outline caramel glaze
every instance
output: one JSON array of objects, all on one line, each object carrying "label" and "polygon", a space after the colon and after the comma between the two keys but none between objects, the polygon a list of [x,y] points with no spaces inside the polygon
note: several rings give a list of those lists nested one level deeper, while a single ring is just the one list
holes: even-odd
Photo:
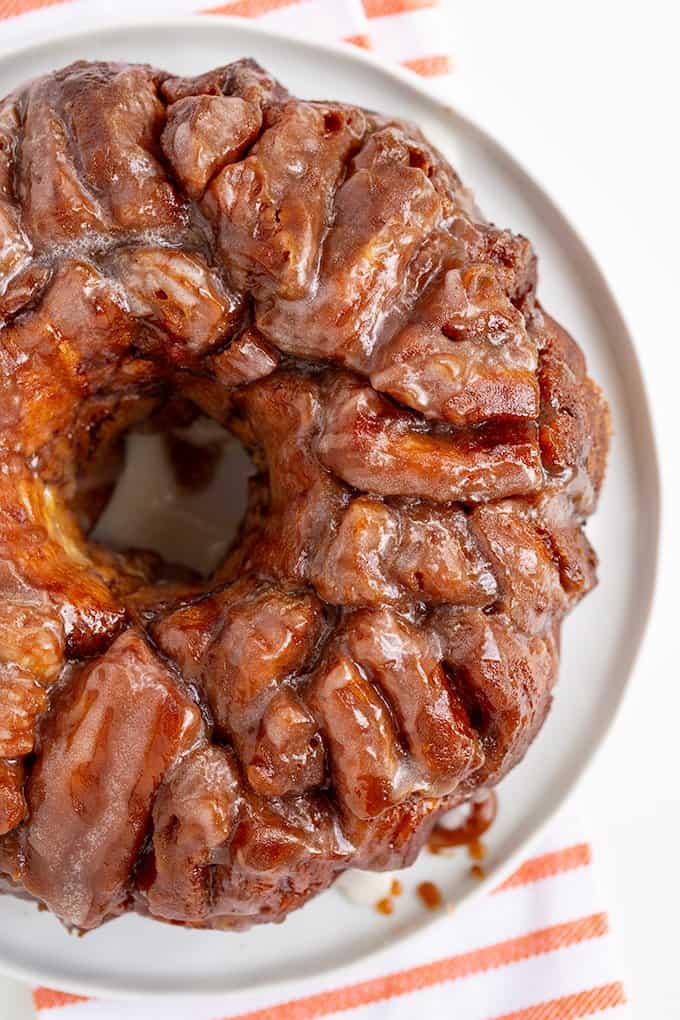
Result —
[{"label": "caramel glaze", "polygon": [[497,796],[495,791],[491,791],[481,799],[475,799],[470,804],[469,814],[461,824],[452,828],[439,824],[435,825],[428,838],[428,849],[433,853],[438,853],[443,849],[462,846],[467,846],[472,857],[481,860],[486,855],[479,838],[493,825],[497,812]]},{"label": "caramel glaze", "polygon": [[424,881],[416,887],[417,894],[427,909],[432,910],[436,910],[440,908],[443,902],[441,891],[435,884],[429,881]]},{"label": "caramel glaze", "polygon": [[474,861],[480,862],[486,858],[487,852],[486,845],[479,839],[475,839],[467,845],[468,856]]},{"label": "caramel glaze", "polygon": [[[442,813],[494,785],[523,756],[547,714],[557,672],[560,620],[595,583],[595,558],[581,528],[597,501],[607,452],[607,410],[577,345],[536,301],[536,259],[528,240],[486,222],[455,172],[416,128],[342,103],[299,101],[253,62],[240,61],[196,78],[178,78],[147,66],[78,63],[31,82],[0,102],[0,888],[34,897],[72,928],[85,931],[129,910],[190,927],[238,928],[284,918],[349,867],[391,869],[410,864]],[[137,427],[171,428],[178,411],[211,416],[245,444],[257,471],[239,538],[212,578],[197,582],[142,550],[116,554],[87,539],[120,469],[122,437]],[[192,486],[211,469],[179,453],[178,470]],[[477,807],[461,842],[474,837],[488,808]]]}]

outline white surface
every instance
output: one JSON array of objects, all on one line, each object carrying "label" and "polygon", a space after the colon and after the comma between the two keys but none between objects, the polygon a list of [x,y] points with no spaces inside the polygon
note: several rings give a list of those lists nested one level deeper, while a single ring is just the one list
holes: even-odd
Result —
[{"label": "white surface", "polygon": [[[480,25],[472,25],[475,5],[487,28],[492,21],[488,4],[457,6],[452,13],[452,49],[460,55],[460,90],[449,98],[475,112],[527,162],[582,227],[604,263],[644,346],[669,473],[678,467],[671,439],[672,377],[668,370],[677,342],[677,325],[672,316],[670,270],[677,262],[667,216],[674,216],[677,230],[677,159],[661,129],[674,130],[676,93],[669,73],[675,59],[672,27],[658,24],[666,5],[647,4],[644,25],[620,4],[570,5],[569,20],[556,26],[550,4],[491,5],[500,25],[490,45],[495,55],[466,47],[465,40],[479,37]],[[669,616],[672,568],[679,565],[677,537],[666,535],[663,580],[653,632],[636,675],[637,682],[612,740],[582,788],[581,799],[590,810],[615,924],[621,931],[637,1016],[656,1020],[678,1015],[673,966],[678,887],[665,864],[664,846],[677,847],[678,830],[673,731],[680,695],[672,688],[678,671],[672,656],[678,645],[677,628]],[[666,484],[667,511],[677,499],[677,475]],[[484,87],[473,90],[475,63],[484,69]],[[16,1004],[6,1005],[1,1015],[21,1017]]]},{"label": "white surface", "polygon": [[201,417],[187,429],[175,430],[176,434],[198,446],[214,444],[222,451],[214,475],[208,487],[186,488],[178,485],[161,436],[153,433],[138,433],[127,436],[124,467],[113,495],[93,533],[94,540],[121,549],[133,547],[151,549],[170,561],[196,569],[207,576],[223,558],[236,533],[246,511],[248,478],[253,472],[252,463],[241,444],[215,423]]}]

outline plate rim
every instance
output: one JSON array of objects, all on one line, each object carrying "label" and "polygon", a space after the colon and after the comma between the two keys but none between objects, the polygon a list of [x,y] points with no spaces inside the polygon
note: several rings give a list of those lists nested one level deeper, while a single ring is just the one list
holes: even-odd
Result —
[{"label": "plate rim", "polygon": [[[384,78],[398,81],[446,119],[458,120],[539,194],[551,209],[562,231],[569,237],[588,272],[592,274],[616,324],[619,342],[623,343],[630,362],[628,377],[637,383],[637,430],[644,440],[647,456],[646,470],[650,489],[647,493],[647,557],[645,574],[640,579],[635,632],[629,639],[621,686],[607,707],[597,740],[593,742],[541,819],[513,852],[489,870],[484,880],[476,884],[455,907],[466,909],[509,873],[581,785],[605,747],[631,689],[634,673],[642,652],[656,598],[662,528],[663,484],[654,418],[646,374],[627,317],[593,251],[573,217],[568,217],[550,190],[535,177],[530,162],[516,155],[514,149],[469,113],[448,102],[411,71],[388,62],[369,51],[341,42],[317,41],[271,29],[251,19],[220,14],[196,14],[161,16],[117,17],[86,14],[79,28],[0,51],[0,68],[22,57],[50,51],[54,47],[121,32],[154,29],[206,29],[217,24],[238,34],[255,35],[284,47],[290,44],[369,67]],[[172,991],[172,999],[214,997],[218,995],[239,995],[252,990],[264,993],[288,989],[306,980],[343,974],[361,962],[376,960],[442,919],[439,915],[425,914],[420,922],[403,931],[393,931],[385,944],[354,956],[351,960],[333,966],[316,968],[289,978],[231,986],[220,991],[189,988]],[[164,998],[163,992],[149,987],[130,988],[100,981],[64,979],[56,970],[9,962],[0,955],[0,973],[28,984],[46,984],[77,995],[115,999],[133,996],[137,999]]]}]

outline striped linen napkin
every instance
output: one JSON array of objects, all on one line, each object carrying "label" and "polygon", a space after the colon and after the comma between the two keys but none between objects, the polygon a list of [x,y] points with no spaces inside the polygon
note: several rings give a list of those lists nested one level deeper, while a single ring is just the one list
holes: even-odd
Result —
[{"label": "striped linen napkin", "polygon": [[[583,825],[569,808],[550,825],[527,859],[503,884],[459,913],[446,912],[424,931],[390,951],[333,976],[303,981],[295,990],[238,993],[230,996],[193,999],[92,1000],[45,988],[34,989],[35,1009],[40,1020],[305,1020],[343,1015],[348,1020],[408,1020],[421,1015],[433,1020],[575,1020],[582,1017],[622,1020],[629,1015],[606,913],[592,870],[590,846],[583,839]],[[137,0],[0,0],[0,51],[48,37],[95,17],[188,13],[229,14],[254,18],[272,29],[318,39],[339,39],[371,50],[445,86],[452,69],[438,0],[240,0],[215,4],[210,0]]]}]

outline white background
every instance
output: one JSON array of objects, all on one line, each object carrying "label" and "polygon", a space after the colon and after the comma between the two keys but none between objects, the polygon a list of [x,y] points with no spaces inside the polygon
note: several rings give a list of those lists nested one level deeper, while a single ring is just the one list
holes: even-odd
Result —
[{"label": "white background", "polygon": [[[603,267],[633,330],[646,376],[658,437],[664,484],[664,526],[658,594],[651,625],[626,704],[609,741],[576,794],[594,845],[598,867],[619,941],[635,1017],[642,1020],[679,1020],[680,988],[677,960],[680,877],[676,871],[680,841],[680,668],[680,621],[676,616],[676,579],[680,566],[680,456],[679,451],[680,373],[680,117],[680,20],[675,3],[651,0],[643,4],[612,0],[573,0],[568,5],[535,0],[448,0],[446,16],[448,35],[439,49],[456,54],[456,70],[447,98],[493,132],[537,176],[583,233]],[[33,1016],[27,991],[0,978],[0,1020],[21,1020]]]}]

